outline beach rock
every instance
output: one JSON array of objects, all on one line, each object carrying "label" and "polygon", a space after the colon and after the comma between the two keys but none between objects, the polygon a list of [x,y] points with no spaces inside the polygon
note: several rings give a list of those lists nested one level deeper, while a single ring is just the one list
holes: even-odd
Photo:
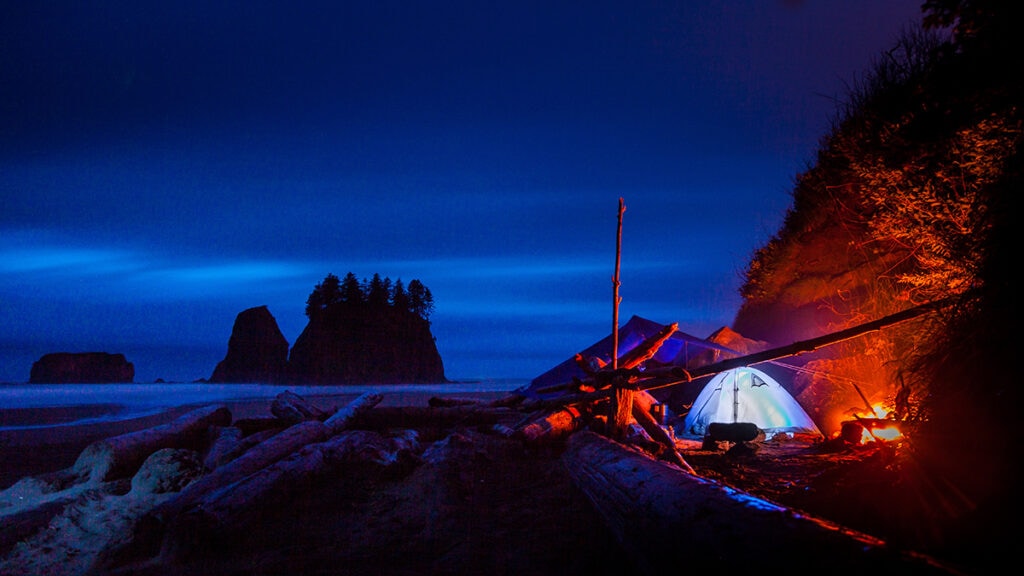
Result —
[{"label": "beach rock", "polygon": [[443,364],[427,320],[409,311],[390,307],[371,308],[356,306],[339,306],[316,317],[312,317],[292,348],[288,364],[291,382],[301,384],[402,383],[426,383],[445,382]]},{"label": "beach rock", "polygon": [[134,378],[134,365],[128,362],[123,354],[114,354],[102,352],[72,353],[60,352],[46,354],[33,364],[31,369],[29,383],[132,383]]},{"label": "beach rock", "polygon": [[217,364],[209,382],[242,382],[275,383],[280,381],[284,375],[288,361],[289,345],[279,328],[275,319],[266,306],[260,306],[245,310],[237,315],[228,344],[228,350],[224,359]]}]

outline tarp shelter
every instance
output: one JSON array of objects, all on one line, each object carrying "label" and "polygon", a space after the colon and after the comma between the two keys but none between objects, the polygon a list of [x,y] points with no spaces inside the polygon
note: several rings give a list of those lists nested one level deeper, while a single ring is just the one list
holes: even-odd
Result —
[{"label": "tarp shelter", "polygon": [[682,435],[703,437],[709,424],[746,422],[756,424],[769,439],[777,433],[801,433],[821,435],[820,430],[792,395],[780,384],[766,373],[752,367],[741,367],[717,373],[705,386],[698,395],[684,420]]},{"label": "tarp shelter", "polygon": [[[712,356],[726,358],[741,355],[735,351],[707,340],[676,330],[661,346],[653,357],[644,364],[648,366],[655,365],[659,366],[672,365],[690,369],[694,363]],[[550,395],[542,393],[545,388],[570,383],[575,378],[582,378],[586,376],[575,360],[575,353],[567,359],[546,372],[533,379],[530,384],[517,391],[531,397],[544,397]],[[640,344],[646,339],[659,333],[666,326],[656,322],[634,315],[619,330],[618,356],[621,357]],[[585,359],[597,358],[608,365],[611,361],[613,336],[610,334],[581,352]]]}]

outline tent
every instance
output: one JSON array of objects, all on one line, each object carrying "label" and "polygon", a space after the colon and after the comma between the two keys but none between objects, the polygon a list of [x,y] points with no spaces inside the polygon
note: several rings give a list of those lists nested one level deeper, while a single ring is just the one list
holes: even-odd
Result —
[{"label": "tent", "polygon": [[820,430],[796,400],[779,383],[766,373],[752,367],[741,367],[717,373],[705,386],[698,395],[685,418],[681,435],[703,437],[709,424],[746,422],[755,424],[763,431],[768,439],[778,433],[801,433],[821,435]]},{"label": "tent", "polygon": [[[644,364],[648,366],[661,366],[670,365],[691,368],[696,364],[707,363],[708,358],[724,358],[740,356],[738,352],[710,341],[676,330],[661,346],[653,357]],[[575,378],[585,378],[585,373],[576,363],[574,355],[532,380],[529,384],[517,391],[531,397],[545,397],[544,388],[570,383]],[[619,328],[618,357],[620,357],[639,345],[646,339],[659,333],[666,326],[656,322],[635,315]],[[605,363],[610,363],[612,350],[612,335],[610,334],[581,352],[585,359],[596,358]]]}]

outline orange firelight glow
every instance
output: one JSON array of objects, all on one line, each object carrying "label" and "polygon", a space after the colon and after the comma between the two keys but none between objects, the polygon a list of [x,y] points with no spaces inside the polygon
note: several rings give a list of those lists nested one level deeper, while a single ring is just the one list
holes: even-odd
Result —
[{"label": "orange firelight glow", "polygon": [[900,431],[895,424],[881,427],[864,428],[861,438],[860,443],[865,444],[878,440],[888,441],[891,442],[899,439],[903,436]]}]

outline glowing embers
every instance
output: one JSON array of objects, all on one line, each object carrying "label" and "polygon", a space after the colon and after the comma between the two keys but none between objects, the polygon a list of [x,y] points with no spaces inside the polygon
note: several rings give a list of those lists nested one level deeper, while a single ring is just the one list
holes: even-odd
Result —
[{"label": "glowing embers", "polygon": [[902,439],[902,434],[899,428],[899,423],[894,420],[878,418],[860,418],[856,420],[843,422],[840,434],[844,441],[851,444],[865,444],[878,441],[889,442],[894,442]]}]

